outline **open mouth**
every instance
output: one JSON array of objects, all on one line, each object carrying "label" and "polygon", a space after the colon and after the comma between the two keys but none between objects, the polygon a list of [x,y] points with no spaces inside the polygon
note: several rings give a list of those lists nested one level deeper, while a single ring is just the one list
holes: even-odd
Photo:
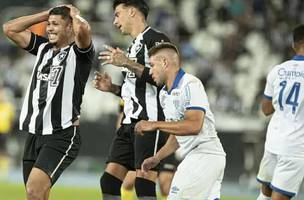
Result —
[{"label": "open mouth", "polygon": [[49,39],[51,39],[58,36],[56,35],[58,34],[50,33],[49,33],[48,36]]}]

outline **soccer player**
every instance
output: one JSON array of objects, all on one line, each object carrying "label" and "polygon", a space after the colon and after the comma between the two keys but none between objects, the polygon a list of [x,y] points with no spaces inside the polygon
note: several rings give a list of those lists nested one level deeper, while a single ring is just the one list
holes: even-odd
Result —
[{"label": "soccer player", "polygon": [[143,120],[137,123],[134,131],[140,135],[150,135],[152,131],[159,130],[171,134],[166,143],[155,155],[145,160],[142,165],[142,171],[146,172],[158,164],[163,159],[178,149],[179,152],[184,158],[179,165],[172,182],[168,198],[170,200],[188,199],[195,200],[208,199],[212,200],[220,198],[220,189],[225,167],[225,153],[216,132],[214,124],[214,118],[209,106],[208,100],[203,86],[200,80],[194,76],[184,72],[180,67],[181,63],[179,53],[176,47],[170,43],[162,43],[150,49],[149,54],[151,67],[150,71],[155,82],[160,86],[164,85],[159,95],[160,101],[167,121],[151,121]]},{"label": "soccer player", "polygon": [[150,134],[143,137],[138,137],[134,132],[134,127],[137,122],[142,119],[155,121],[164,118],[157,95],[158,91],[157,87],[152,85],[154,82],[149,75],[148,50],[153,46],[164,41],[169,41],[167,36],[155,30],[148,26],[146,21],[149,9],[146,3],[142,0],[114,0],[113,7],[115,13],[114,24],[123,34],[131,36],[134,40],[128,50],[128,58],[121,49],[106,46],[106,51],[100,53],[99,59],[103,60],[104,64],[112,64],[120,67],[124,67],[124,81],[121,87],[112,83],[110,75],[97,73],[93,83],[96,88],[102,91],[111,92],[122,97],[124,101],[124,116],[122,123],[112,144],[105,171],[100,180],[100,184],[103,194],[103,200],[117,198],[121,195],[120,190],[122,182],[128,171],[136,169],[136,174],[135,187],[138,199],[155,199],[156,194],[155,189],[155,183],[157,176],[157,168],[150,170],[146,175],[139,170],[144,159],[153,155],[165,142],[165,135],[161,133]]},{"label": "soccer player", "polygon": [[[69,166],[78,154],[81,142],[79,132],[79,125],[80,107],[84,90],[89,74],[94,55],[94,48],[91,40],[90,25],[79,14],[78,9],[71,5],[53,7],[52,9],[35,14],[21,17],[7,22],[3,25],[4,34],[20,47],[37,56],[30,82],[25,97],[20,116],[19,124],[20,130],[29,133],[25,145],[23,160],[23,172],[24,182],[26,186],[26,195],[28,200],[44,199],[48,199],[50,189],[57,180],[65,168]],[[47,21],[47,25],[46,30],[48,39],[35,34],[27,30],[32,25]]]},{"label": "soccer player", "polygon": [[293,58],[274,67],[269,73],[267,77],[267,81],[264,92],[264,97],[261,102],[263,113],[267,116],[273,114],[268,126],[265,147],[264,155],[261,161],[257,179],[262,185],[261,192],[257,200],[288,200],[297,194],[304,176],[304,87],[304,25],[300,25],[293,29],[293,48],[296,54]]}]

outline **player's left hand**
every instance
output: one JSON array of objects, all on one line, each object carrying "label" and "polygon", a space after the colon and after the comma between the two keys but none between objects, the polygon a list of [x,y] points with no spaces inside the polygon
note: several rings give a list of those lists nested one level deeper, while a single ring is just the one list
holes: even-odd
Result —
[{"label": "player's left hand", "polygon": [[159,164],[160,160],[155,156],[151,157],[150,157],[144,160],[141,166],[141,170],[145,173],[146,173],[151,169],[155,167]]},{"label": "player's left hand", "polygon": [[143,120],[142,120],[137,123],[136,124],[134,129],[135,133],[139,134],[140,135],[144,135],[146,131],[147,132],[156,130],[155,125],[154,127],[154,122]]},{"label": "player's left hand", "polygon": [[99,53],[98,59],[103,61],[101,65],[110,64],[117,66],[122,67],[127,63],[129,59],[121,49],[117,47],[118,48],[114,48],[110,46],[106,45],[104,45],[104,47],[106,50]]}]

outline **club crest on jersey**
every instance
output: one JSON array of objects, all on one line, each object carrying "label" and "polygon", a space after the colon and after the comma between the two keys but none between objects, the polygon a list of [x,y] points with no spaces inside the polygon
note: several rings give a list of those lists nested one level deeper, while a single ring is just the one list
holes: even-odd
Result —
[{"label": "club crest on jersey", "polygon": [[136,54],[142,49],[143,45],[140,43],[135,46],[135,50]]},{"label": "club crest on jersey", "polygon": [[170,193],[177,194],[178,193],[180,189],[176,186],[173,186],[170,191]]},{"label": "club crest on jersey", "polygon": [[59,53],[57,58],[58,58],[59,63],[60,62],[66,57],[67,53],[66,51],[63,51]]},{"label": "club crest on jersey", "polygon": [[171,93],[172,96],[178,96],[176,97],[180,96],[181,92],[179,91],[181,90],[173,89]]}]

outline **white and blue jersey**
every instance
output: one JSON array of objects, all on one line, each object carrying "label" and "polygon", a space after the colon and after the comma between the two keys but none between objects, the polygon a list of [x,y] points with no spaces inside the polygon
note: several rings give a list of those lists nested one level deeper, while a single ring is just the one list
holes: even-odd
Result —
[{"label": "white and blue jersey", "polygon": [[268,126],[265,149],[272,153],[289,156],[299,156],[304,157],[304,56],[294,56],[294,58],[274,67],[269,73],[267,77],[267,81],[264,93],[265,98],[271,100],[275,111]]},{"label": "white and blue jersey", "polygon": [[166,119],[166,121],[179,121],[184,119],[185,111],[188,110],[200,110],[204,112],[205,116],[203,125],[202,129],[198,135],[188,136],[175,136],[180,146],[177,152],[184,156],[187,154],[193,149],[199,146],[203,148],[200,148],[203,153],[207,153],[225,155],[225,153],[219,140],[215,128],[215,122],[214,117],[210,109],[208,99],[205,91],[203,85],[199,79],[194,76],[184,72],[182,69],[180,69],[174,81],[172,89],[169,91],[166,90],[166,86],[164,86],[160,92],[160,103],[163,108]]}]

